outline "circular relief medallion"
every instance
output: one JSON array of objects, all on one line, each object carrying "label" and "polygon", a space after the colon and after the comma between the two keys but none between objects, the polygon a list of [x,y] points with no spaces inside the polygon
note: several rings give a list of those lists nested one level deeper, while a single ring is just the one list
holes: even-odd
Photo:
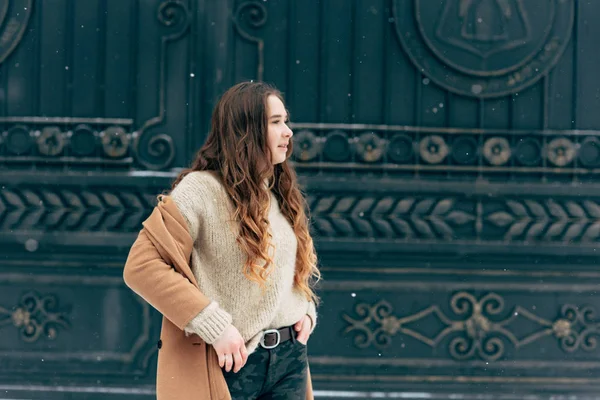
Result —
[{"label": "circular relief medallion", "polygon": [[494,166],[500,166],[506,164],[509,160],[511,156],[511,148],[510,144],[508,140],[502,137],[493,137],[485,141],[483,148],[483,154],[488,163]]},{"label": "circular relief medallion", "polygon": [[460,94],[483,98],[501,96],[521,90],[533,84],[553,67],[561,56],[571,36],[574,18],[574,0],[448,0],[442,1],[420,0],[394,0],[393,9],[396,31],[402,45],[414,64],[433,81],[447,89]]},{"label": "circular relief medallion", "polygon": [[391,161],[395,163],[407,163],[411,161],[414,153],[413,148],[414,147],[413,140],[410,136],[403,134],[397,134],[392,137],[389,143],[388,148],[388,156]]},{"label": "circular relief medallion", "polygon": [[329,160],[335,162],[342,162],[346,161],[351,157],[352,153],[352,148],[350,144],[348,136],[345,132],[336,130],[328,134],[326,138],[323,150],[324,156]]},{"label": "circular relief medallion", "polygon": [[293,139],[293,152],[296,158],[301,161],[306,162],[314,160],[318,156],[320,152],[319,140],[313,132],[309,130],[302,130],[299,132],[294,134]]},{"label": "circular relief medallion", "polygon": [[439,164],[445,159],[449,152],[449,149],[444,138],[438,135],[430,135],[432,136],[427,136],[421,139],[419,147],[420,154],[423,160],[430,164]]},{"label": "circular relief medallion", "polygon": [[3,62],[19,43],[25,31],[31,14],[32,0],[0,0],[0,63]]},{"label": "circular relief medallion", "polygon": [[561,167],[566,166],[572,162],[576,154],[576,149],[575,145],[571,140],[567,138],[562,137],[554,139],[548,143],[547,148],[547,153],[546,155],[549,161],[556,166]]}]

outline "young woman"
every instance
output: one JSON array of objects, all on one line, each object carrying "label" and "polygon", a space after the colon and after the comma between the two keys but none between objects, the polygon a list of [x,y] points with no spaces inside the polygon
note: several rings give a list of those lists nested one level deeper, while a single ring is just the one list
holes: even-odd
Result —
[{"label": "young woman", "polygon": [[[193,366],[180,366],[194,345],[209,345],[204,354],[208,363],[197,367],[212,389],[204,391],[213,393],[220,377],[211,372],[211,362],[220,367],[232,399],[276,398],[281,399],[301,399],[312,397],[305,345],[316,324],[316,297],[311,285],[320,277],[316,264],[316,257],[305,211],[305,201],[298,187],[295,173],[286,160],[292,152],[292,132],[287,125],[288,114],[279,91],[264,83],[243,82],[229,89],[218,102],[213,113],[210,135],[190,168],[183,171],[174,182],[170,195],[162,198],[158,208],[148,220],[131,250],[124,273],[126,283],[164,315],[159,354],[157,394],[169,399],[173,391],[179,391],[177,399],[184,399],[182,385],[191,384]],[[190,265],[182,265],[187,256]]]}]

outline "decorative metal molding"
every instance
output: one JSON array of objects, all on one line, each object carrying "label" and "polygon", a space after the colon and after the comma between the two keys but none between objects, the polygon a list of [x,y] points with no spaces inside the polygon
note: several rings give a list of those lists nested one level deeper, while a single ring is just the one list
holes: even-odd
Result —
[{"label": "decorative metal molding", "polygon": [[[447,368],[452,371],[457,365],[457,360],[450,358],[424,357],[419,358],[401,357],[383,357],[383,355],[374,357],[361,357],[356,354],[352,356],[333,356],[327,355],[311,357],[311,365],[315,364],[332,367],[347,366],[362,368],[383,367],[393,368],[399,370],[406,368]],[[542,373],[549,370],[554,374],[559,370],[572,372],[576,373],[600,368],[600,361],[581,361],[561,359],[559,364],[554,360],[513,360],[506,358],[491,362],[477,358],[470,360],[460,360],[460,366],[474,368],[484,368],[488,370],[493,370],[498,373],[507,373],[511,375],[520,370],[536,370]]]},{"label": "decorative metal molding", "polygon": [[499,211],[488,214],[485,218],[497,226],[505,229],[504,240],[513,240],[520,237],[530,239],[553,240],[557,239],[562,241],[569,242],[576,240],[583,241],[597,241],[600,235],[600,204],[590,200],[568,201],[562,203],[552,200],[541,201],[533,200],[516,201],[512,200],[505,200],[506,211]]},{"label": "decorative metal molding", "polygon": [[[407,196],[400,194],[365,196],[359,194],[309,193],[308,202],[312,214],[311,219],[317,237],[330,237],[390,239],[406,242],[432,241],[445,242],[472,240],[480,243],[501,241],[519,243],[594,243],[600,241],[600,202],[593,198],[582,199],[562,196],[553,198],[516,197],[500,198],[477,195],[428,195]],[[104,184],[88,187],[53,185],[4,185],[0,191],[0,230],[8,231],[129,232],[136,231],[155,205],[161,189],[150,187],[133,188],[124,183],[118,187],[111,187]]]},{"label": "decorative metal molding", "polygon": [[5,0],[0,5],[0,64],[6,59],[19,44],[27,28],[32,11],[32,6],[33,0]]},{"label": "decorative metal molding", "polygon": [[10,116],[8,117],[0,117],[0,123],[13,124],[40,125],[65,125],[70,126],[80,124],[85,124],[103,126],[114,125],[129,126],[133,125],[134,120],[126,118],[96,118],[74,117],[50,117],[28,116]]},{"label": "decorative metal molding", "polygon": [[143,221],[150,213],[155,203],[156,194],[121,188],[117,189],[101,188],[93,189],[77,187],[73,188],[3,187],[0,193],[0,231],[68,231],[133,232],[139,230]]},{"label": "decorative metal molding", "polygon": [[454,384],[453,389],[457,388],[456,384],[461,385],[465,393],[473,394],[473,385],[485,385],[485,393],[481,397],[489,397],[493,388],[499,391],[498,397],[504,397],[507,385],[519,385],[523,393],[515,392],[516,396],[511,399],[520,399],[524,397],[533,400],[541,400],[545,398],[527,394],[534,388],[543,391],[555,392],[559,386],[564,398],[568,397],[574,400],[589,399],[587,395],[578,396],[573,394],[573,388],[577,386],[583,393],[587,388],[590,393],[596,393],[600,384],[600,379],[595,377],[531,376],[479,376],[459,375],[455,372],[445,375],[424,375],[414,374],[400,375],[370,374],[366,373],[361,375],[353,374],[311,374],[311,378],[321,384],[331,382],[344,385],[348,382],[355,385],[357,381],[363,383],[367,382],[373,385],[406,385],[407,391],[411,391],[414,386],[426,383],[437,387],[441,384],[448,383]]},{"label": "decorative metal molding", "polygon": [[263,80],[264,72],[264,40],[249,33],[243,25],[245,22],[252,31],[258,29],[265,25],[268,17],[267,9],[262,2],[254,1],[249,1],[243,3],[238,6],[233,15],[233,22],[238,33],[242,38],[251,43],[255,43],[257,50],[257,73],[256,78],[259,82]]},{"label": "decorative metal molding", "polygon": [[[189,29],[191,15],[187,6],[181,1],[169,0],[159,4],[157,11],[157,21],[168,31],[161,37],[159,66],[158,115],[142,122],[138,129],[131,131],[132,120],[126,119],[17,117],[2,117],[0,122],[15,123],[3,132],[0,138],[0,163],[15,164],[31,163],[37,166],[66,165],[105,165],[129,167],[135,162],[146,169],[159,170],[170,166],[175,156],[175,146],[171,137],[167,134],[156,130],[165,122],[166,112],[166,86],[167,50],[168,44],[182,37]],[[4,41],[12,38],[11,34],[7,33],[0,37],[0,63]],[[22,15],[28,17],[31,6],[25,6]],[[30,4],[32,0],[12,0],[19,4]],[[2,20],[2,6],[0,6],[0,27]],[[32,125],[45,124],[40,128]]]},{"label": "decorative metal molding", "polygon": [[59,329],[70,329],[69,315],[70,311],[58,308],[58,298],[54,295],[50,295],[42,296],[35,292],[29,292],[22,296],[18,305],[9,309],[0,306],[0,327],[11,325],[19,329],[19,337],[25,342],[32,343],[37,341],[42,337],[52,340],[58,336]]},{"label": "decorative metal molding", "polygon": [[427,0],[394,0],[392,10],[397,35],[402,46],[415,66],[437,84],[444,88],[459,94],[481,98],[498,97],[517,92],[531,86],[550,71],[561,57],[570,39],[574,25],[575,7],[573,0],[551,0],[541,11],[534,3],[521,0],[478,2],[466,0],[450,0],[433,5]]},{"label": "decorative metal molding", "polygon": [[[375,304],[360,303],[355,306],[356,317],[344,314],[343,318],[348,324],[343,334],[347,335],[354,332],[354,344],[359,348],[366,348],[372,346],[382,349],[390,346],[394,335],[401,334],[411,337],[435,349],[446,343],[450,356],[457,360],[470,360],[478,357],[484,360],[494,361],[504,356],[506,344],[510,344],[517,349],[549,336],[555,336],[562,350],[570,353],[580,350],[588,352],[597,348],[597,337],[600,333],[600,323],[595,320],[595,311],[591,306],[581,307],[567,304],[561,308],[560,316],[553,320],[543,318],[518,305],[509,312],[505,311],[504,299],[498,294],[490,293],[478,299],[468,292],[458,292],[450,300],[450,307],[453,313],[464,318],[456,319],[447,316],[438,305],[432,305],[417,313],[401,317],[392,316],[393,308],[388,302],[382,300]],[[417,323],[429,317],[434,317],[439,323],[438,334],[430,335],[418,329]],[[531,332],[521,336],[514,332],[510,325],[523,318],[537,325]]]},{"label": "decorative metal molding", "polygon": [[551,199],[517,198],[499,199],[485,196],[477,198],[436,196],[410,197],[345,195],[326,195],[320,196],[308,196],[312,217],[312,224],[318,236],[331,237],[344,237],[393,238],[408,241],[431,240],[441,241],[464,240],[474,240],[479,243],[500,241],[533,243],[542,242],[587,243],[600,241],[600,203],[594,199]]},{"label": "decorative metal molding", "polygon": [[75,124],[69,119],[55,118],[49,119],[20,118],[20,124],[11,125],[0,135],[0,162],[8,164],[20,164],[29,163],[39,165],[97,165],[106,164],[126,167],[133,164],[131,144],[133,134],[124,126],[108,124],[112,121],[105,121],[101,119],[88,119]]},{"label": "decorative metal molding", "polygon": [[547,177],[563,175],[587,175],[600,173],[600,131],[554,131],[550,130],[528,131],[495,130],[351,124],[307,124],[299,123],[291,125],[297,131],[294,137],[294,160],[299,169],[347,169],[352,171],[434,173],[471,172],[478,175],[492,175],[500,173],[536,174]]},{"label": "decorative metal molding", "polygon": [[473,225],[476,217],[473,213],[460,210],[455,208],[456,198],[427,198],[419,199],[414,197],[397,199],[390,196],[382,197],[342,196],[344,197],[329,196],[317,198],[310,196],[308,199],[312,215],[312,221],[319,234],[323,236],[357,236],[399,238],[426,238],[431,239],[440,238],[451,239],[455,237],[454,227],[469,224]]},{"label": "decorative metal molding", "polygon": [[181,38],[189,29],[191,15],[187,6],[180,1],[171,0],[160,3],[157,12],[158,21],[170,32],[161,37],[159,83],[158,115],[147,120],[142,125],[133,135],[133,153],[137,162],[147,169],[158,170],[169,167],[175,156],[175,147],[172,139],[168,134],[156,131],[157,127],[164,123],[166,112],[166,76],[167,50],[168,44]]}]

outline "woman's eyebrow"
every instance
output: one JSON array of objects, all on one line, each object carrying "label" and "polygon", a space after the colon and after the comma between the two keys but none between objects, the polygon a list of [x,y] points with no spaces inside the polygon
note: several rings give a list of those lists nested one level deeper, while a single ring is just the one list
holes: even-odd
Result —
[{"label": "woman's eyebrow", "polygon": [[282,118],[282,115],[276,114],[278,115],[274,115],[269,118],[270,119],[278,118]]}]

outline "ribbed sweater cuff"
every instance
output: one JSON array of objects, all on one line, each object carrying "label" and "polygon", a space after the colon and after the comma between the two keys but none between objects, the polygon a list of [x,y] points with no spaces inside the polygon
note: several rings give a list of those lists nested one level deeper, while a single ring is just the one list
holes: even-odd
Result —
[{"label": "ribbed sweater cuff", "polygon": [[231,315],[219,307],[217,302],[213,301],[206,307],[195,317],[189,322],[185,329],[185,332],[191,334],[196,334],[202,338],[207,344],[212,344],[222,335],[227,327],[232,323],[232,319]]}]

